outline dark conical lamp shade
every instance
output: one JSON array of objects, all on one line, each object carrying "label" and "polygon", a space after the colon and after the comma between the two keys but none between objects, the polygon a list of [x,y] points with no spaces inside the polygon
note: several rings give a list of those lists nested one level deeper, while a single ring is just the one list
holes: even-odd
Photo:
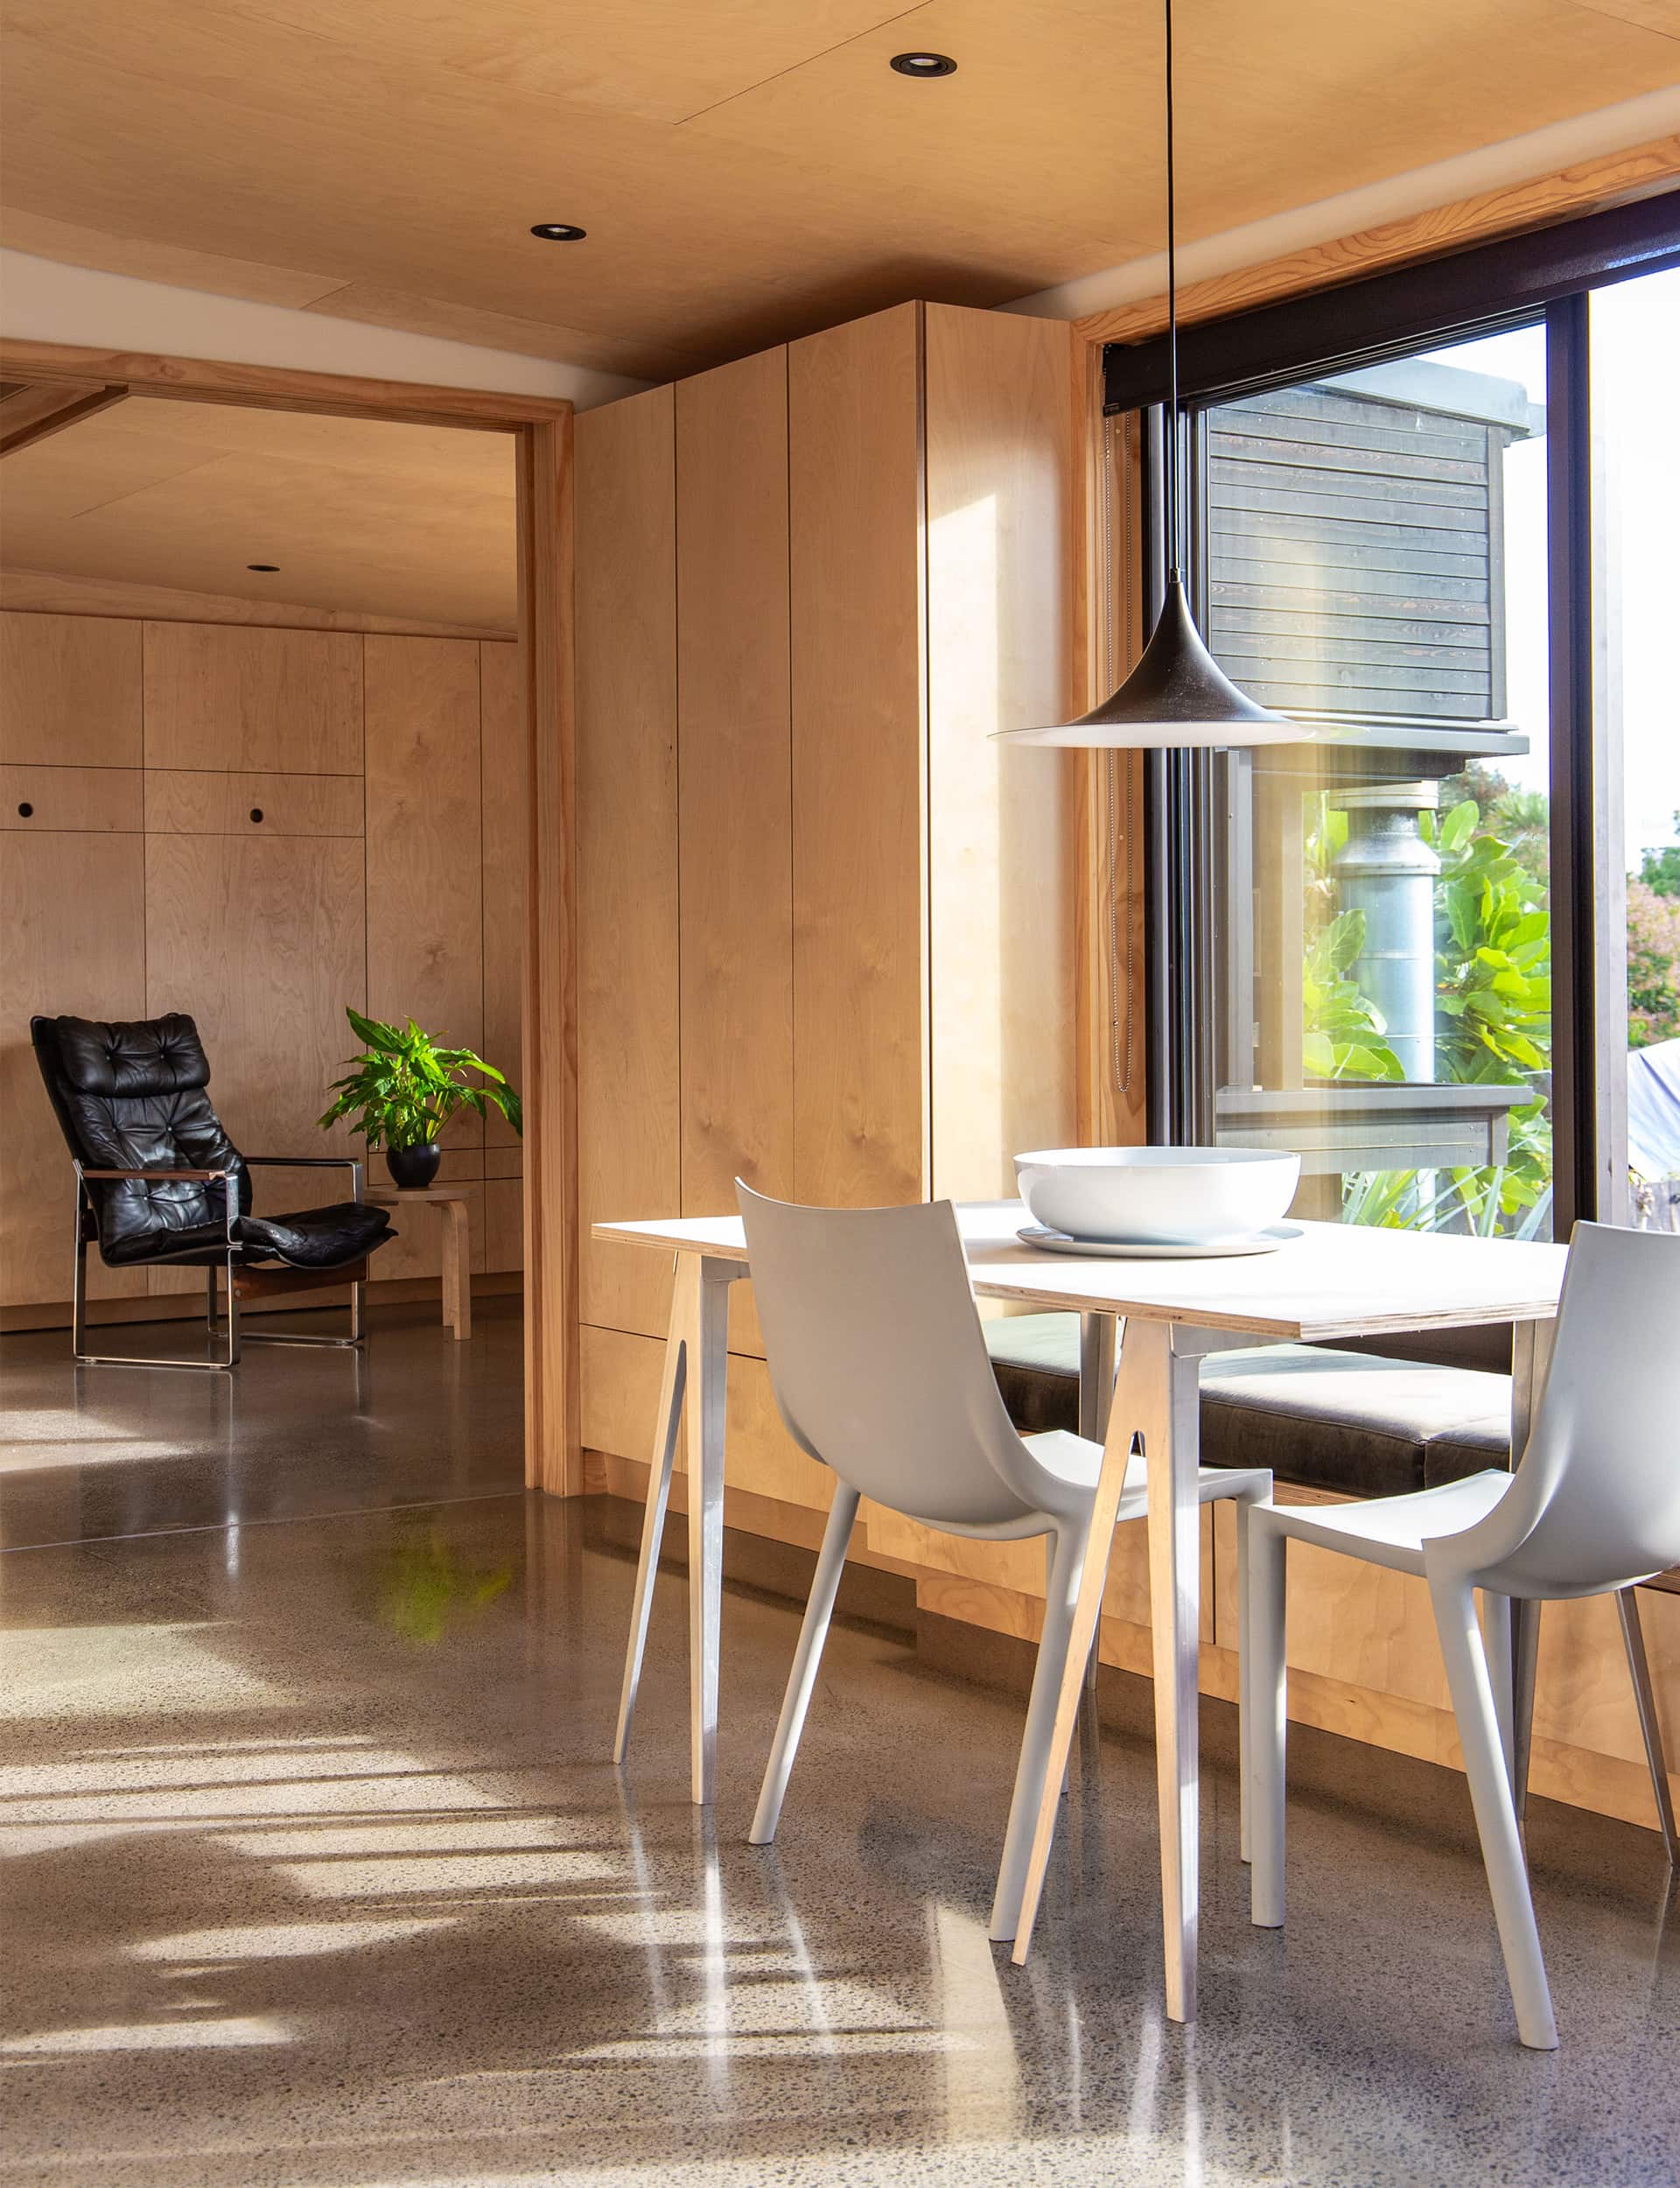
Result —
[{"label": "dark conical lamp shade", "polygon": [[1225,676],[1200,639],[1180,579],[1169,577],[1161,614],[1144,654],[1119,688],[1097,708],[1068,724],[994,733],[999,740],[1049,747],[1148,749],[1249,747],[1306,740],[1313,733],[1306,726],[1264,708],[1245,695]]}]

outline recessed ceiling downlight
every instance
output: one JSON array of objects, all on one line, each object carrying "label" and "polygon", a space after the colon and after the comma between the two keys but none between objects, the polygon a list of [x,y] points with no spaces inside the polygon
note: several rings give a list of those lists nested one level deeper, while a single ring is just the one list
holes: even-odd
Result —
[{"label": "recessed ceiling downlight", "polygon": [[534,224],[529,233],[537,239],[561,242],[570,242],[584,240],[587,232],[582,228],[567,222],[548,221]]},{"label": "recessed ceiling downlight", "polygon": [[906,76],[926,79],[948,76],[956,72],[957,64],[950,56],[928,52],[908,52],[893,56],[889,63],[892,69]]}]

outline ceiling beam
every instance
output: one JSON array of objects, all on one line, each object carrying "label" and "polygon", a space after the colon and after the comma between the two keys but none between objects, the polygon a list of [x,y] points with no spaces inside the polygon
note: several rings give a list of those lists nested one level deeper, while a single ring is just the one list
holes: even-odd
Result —
[{"label": "ceiling beam", "polygon": [[18,452],[124,400],[129,391],[124,385],[43,382],[16,386],[0,400],[0,457]]}]

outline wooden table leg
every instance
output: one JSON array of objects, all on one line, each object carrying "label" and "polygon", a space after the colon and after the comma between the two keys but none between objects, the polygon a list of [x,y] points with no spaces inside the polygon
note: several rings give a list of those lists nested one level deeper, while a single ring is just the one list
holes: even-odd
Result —
[{"label": "wooden table leg", "polygon": [[698,1257],[685,1255],[678,1257],[648,1488],[629,1637],[613,1749],[614,1763],[625,1761],[647,1637],[654,1580],[667,1510],[685,1386],[685,1331],[694,1319],[692,1295],[698,1284]]},{"label": "wooden table leg", "polygon": [[[1541,1606],[1538,1601],[1513,1605],[1511,1683],[1513,1729],[1512,1753],[1513,1793],[1519,1827],[1525,1822]],[[1514,1469],[1523,1455],[1544,1386],[1556,1330],[1555,1320],[1545,1317],[1516,1323],[1513,1346],[1511,1462]]]},{"label": "wooden table leg", "polygon": [[1200,1555],[1198,1396],[1200,1335],[1135,1319],[1128,1324],[1115,1391],[1090,1537],[1074,1613],[1073,1634],[1040,1798],[1040,1810],[1012,1957],[1018,1966],[1026,1960],[1053,1838],[1060,1786],[1077,1720],[1084,1652],[1095,1637],[1112,1541],[1114,1522],[1134,1436],[1143,1436],[1150,1477],[1150,1552],[1166,2002],[1169,2018],[1183,2022],[1195,2017],[1198,1917]]},{"label": "wooden table leg", "polygon": [[1016,1966],[1026,1962],[1059,1813],[1061,1789],[1078,1718],[1087,1657],[1093,1652],[1112,1543],[1113,1530],[1134,1439],[1144,1413],[1143,1385],[1154,1366],[1148,1339],[1138,1340],[1146,1324],[1130,1324],[1109,1411],[1103,1456],[1095,1501],[1091,1530],[1076,1596],[1068,1657],[1040,1794],[1039,1807],[1012,1956]]},{"label": "wooden table leg", "polygon": [[1178,1333],[1166,1325],[1150,1325],[1152,1369],[1144,1384],[1142,1426],[1149,1479],[1148,1525],[1166,2008],[1168,2018],[1184,2023],[1195,2018],[1199,1912],[1199,1660],[1200,1630],[1199,1355],[1193,1342],[1181,1351],[1173,1342]]},{"label": "wooden table leg", "polygon": [[726,1402],[728,1310],[731,1283],[745,1273],[739,1265],[700,1257],[697,1281],[691,1291],[684,1336],[687,1366],[687,1422],[691,1767],[691,1799],[697,1805],[709,1805],[714,1799],[720,1642]]},{"label": "wooden table leg", "polygon": [[438,1203],[444,1218],[442,1265],[443,1317],[452,1326],[457,1341],[469,1339],[472,1334],[470,1217],[468,1203],[463,1199]]}]

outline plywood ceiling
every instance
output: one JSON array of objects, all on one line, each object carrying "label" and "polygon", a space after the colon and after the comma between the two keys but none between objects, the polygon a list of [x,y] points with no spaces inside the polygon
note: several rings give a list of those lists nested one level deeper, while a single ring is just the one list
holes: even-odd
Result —
[{"label": "plywood ceiling", "polygon": [[[9,456],[0,466],[0,565],[388,618],[514,632],[516,617],[514,443],[508,436],[134,398]],[[252,561],[278,565],[272,576],[248,572]]]},{"label": "plywood ceiling", "polygon": [[[930,0],[905,11],[884,0],[386,0],[5,1],[1,233],[23,249],[660,378],[910,296],[990,305],[1155,249],[1161,238],[1159,0]],[[1188,238],[1264,216],[1672,83],[1680,71],[1680,0],[1409,0],[1401,7],[1326,0],[1181,0],[1182,232]],[[922,46],[956,56],[956,76],[918,83],[887,70],[892,53]],[[588,242],[556,247],[526,234],[542,218],[582,223]]]}]

